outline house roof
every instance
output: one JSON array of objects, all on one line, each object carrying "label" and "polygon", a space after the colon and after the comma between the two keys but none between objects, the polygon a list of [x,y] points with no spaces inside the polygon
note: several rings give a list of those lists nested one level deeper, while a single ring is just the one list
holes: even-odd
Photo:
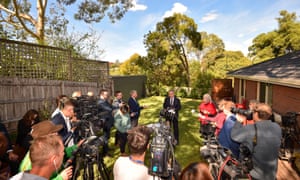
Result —
[{"label": "house roof", "polygon": [[256,64],[233,71],[226,74],[229,76],[249,80],[264,82],[266,83],[282,85],[292,87],[300,88],[300,51],[297,51],[275,58]]}]

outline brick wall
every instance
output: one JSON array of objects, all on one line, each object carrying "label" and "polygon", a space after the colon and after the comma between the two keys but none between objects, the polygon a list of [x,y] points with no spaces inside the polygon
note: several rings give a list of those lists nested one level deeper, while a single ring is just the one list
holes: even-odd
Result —
[{"label": "brick wall", "polygon": [[277,85],[273,85],[273,109],[281,113],[285,113],[289,111],[294,111],[299,112],[300,110],[300,89],[298,88],[294,88]]},{"label": "brick wall", "polygon": [[247,80],[246,83],[246,88],[245,97],[247,101],[254,99],[258,98],[257,97],[257,82],[255,81],[251,81]]}]

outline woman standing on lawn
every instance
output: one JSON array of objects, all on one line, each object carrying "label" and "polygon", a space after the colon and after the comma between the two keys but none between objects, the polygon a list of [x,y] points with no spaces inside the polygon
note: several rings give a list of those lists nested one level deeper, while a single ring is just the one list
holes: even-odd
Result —
[{"label": "woman standing on lawn", "polygon": [[200,133],[203,135],[205,135],[209,132],[207,132],[209,129],[209,123],[208,123],[206,118],[209,117],[214,117],[217,113],[216,107],[212,101],[211,96],[208,94],[204,94],[203,97],[203,99],[200,105],[199,106],[199,112],[201,115],[199,116],[200,126]]},{"label": "woman standing on lawn", "polygon": [[119,110],[117,110],[114,116],[114,126],[116,127],[118,136],[116,137],[118,138],[117,141],[119,145],[121,154],[124,154],[127,141],[127,131],[131,128],[131,124],[130,115],[129,116],[130,109],[128,105],[126,104],[122,105]]}]

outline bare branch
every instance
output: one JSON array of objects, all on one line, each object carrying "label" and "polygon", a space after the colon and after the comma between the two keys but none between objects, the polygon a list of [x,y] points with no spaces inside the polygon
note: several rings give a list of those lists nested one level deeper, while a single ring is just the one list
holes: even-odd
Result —
[{"label": "bare branch", "polygon": [[[19,16],[24,19],[30,22],[34,25],[36,24],[36,23],[35,19],[31,16],[27,14],[21,13],[19,13]],[[1,4],[0,5],[0,10],[2,10],[9,14],[13,16],[16,16],[16,12],[13,11],[8,9]]]}]

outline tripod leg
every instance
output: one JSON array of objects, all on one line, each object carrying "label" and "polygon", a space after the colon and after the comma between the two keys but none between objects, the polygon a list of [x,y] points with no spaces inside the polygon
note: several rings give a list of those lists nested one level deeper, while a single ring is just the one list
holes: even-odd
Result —
[{"label": "tripod leg", "polygon": [[103,161],[103,159],[101,156],[98,161],[98,169],[103,180],[109,180],[109,174],[107,169]]}]

